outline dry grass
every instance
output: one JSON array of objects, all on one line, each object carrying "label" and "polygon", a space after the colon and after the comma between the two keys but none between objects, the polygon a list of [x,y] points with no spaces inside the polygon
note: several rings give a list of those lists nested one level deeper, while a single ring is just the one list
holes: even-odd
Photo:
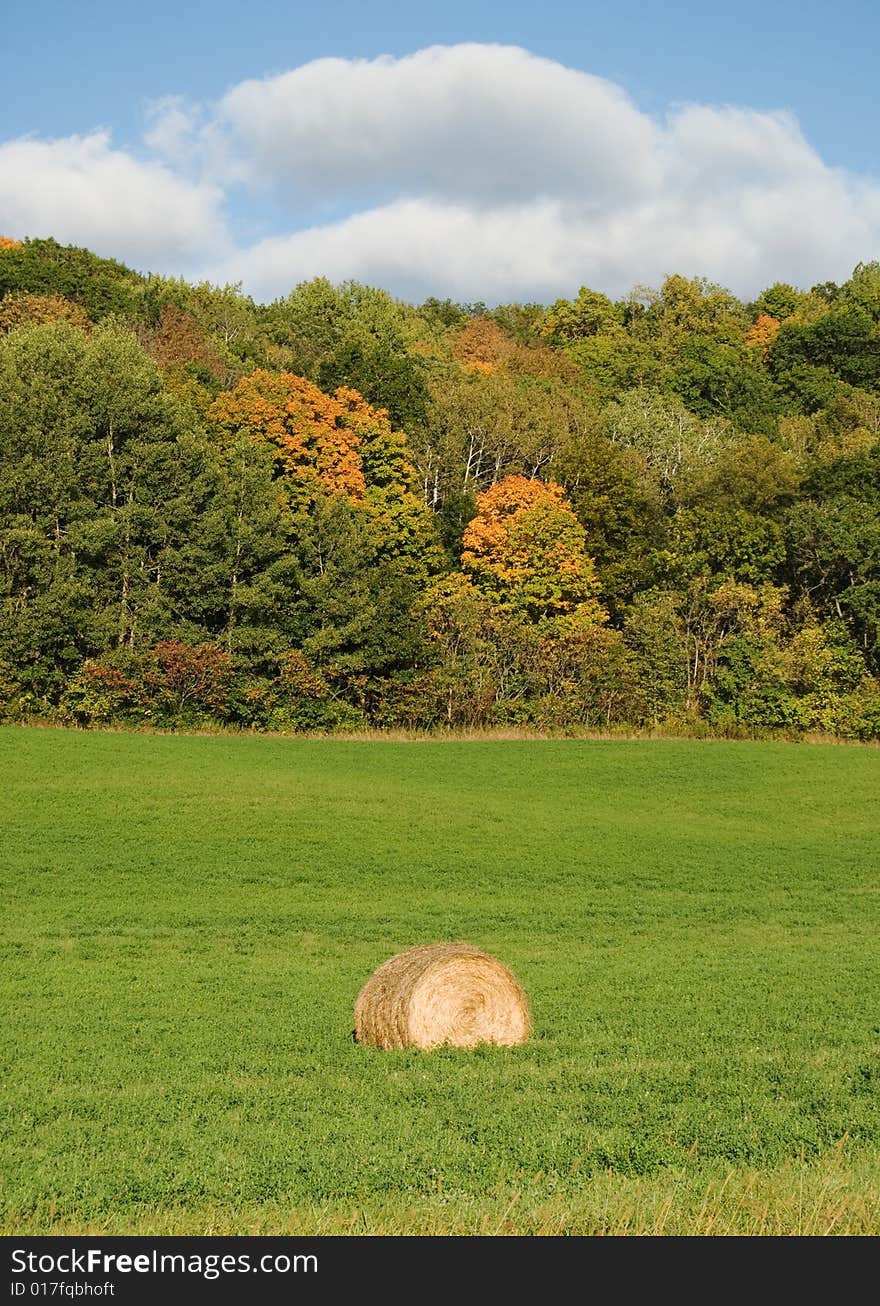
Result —
[{"label": "dry grass", "polygon": [[693,730],[679,722],[649,727],[621,725],[603,729],[589,726],[545,727],[511,724],[425,728],[381,727],[334,731],[322,730],[295,732],[280,732],[225,725],[217,723],[182,728],[162,727],[147,723],[136,724],[108,723],[86,728],[35,717],[19,722],[7,721],[0,724],[10,727],[92,734],[146,735],[180,737],[258,738],[340,742],[432,743],[443,742],[500,742],[504,741],[555,742],[562,740],[612,742],[660,741],[698,743],[785,743],[875,749],[880,748],[880,739],[859,740],[819,731],[803,732],[770,729],[712,734],[705,722],[698,722]]}]

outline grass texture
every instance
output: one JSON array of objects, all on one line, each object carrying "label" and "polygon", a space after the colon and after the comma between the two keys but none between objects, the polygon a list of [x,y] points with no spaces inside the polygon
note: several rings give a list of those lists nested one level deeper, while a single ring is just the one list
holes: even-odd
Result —
[{"label": "grass texture", "polygon": [[[556,741],[373,742],[133,735],[11,728],[0,729],[0,828],[2,832],[2,1110],[0,1233],[527,1233],[878,1234],[880,1223],[880,750],[764,743]],[[351,1041],[353,1000],[375,966],[414,943],[462,939],[491,952],[514,970],[530,997],[535,1037],[515,1050],[374,1052]]]}]

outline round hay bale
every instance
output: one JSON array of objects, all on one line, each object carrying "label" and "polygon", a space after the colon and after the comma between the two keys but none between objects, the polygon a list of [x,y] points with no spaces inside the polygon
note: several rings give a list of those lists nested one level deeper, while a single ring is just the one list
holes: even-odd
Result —
[{"label": "round hay bale", "polygon": [[382,1049],[398,1049],[414,1046],[427,1051],[440,1046],[469,1047],[484,1043],[512,1046],[526,1041],[532,1024],[524,992],[509,970],[493,957],[465,943],[438,943],[418,946],[394,956],[378,968],[361,991],[355,1005],[355,1037],[358,1042]]}]

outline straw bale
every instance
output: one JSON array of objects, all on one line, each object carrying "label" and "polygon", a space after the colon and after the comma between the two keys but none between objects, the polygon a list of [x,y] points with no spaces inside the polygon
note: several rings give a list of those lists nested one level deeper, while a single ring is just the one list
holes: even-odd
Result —
[{"label": "straw bale", "polygon": [[358,1042],[386,1050],[414,1046],[427,1051],[440,1046],[471,1047],[487,1042],[510,1047],[528,1039],[532,1025],[524,992],[509,970],[497,960],[464,942],[420,945],[394,956],[378,968],[359,994],[355,1009],[355,1036]]}]

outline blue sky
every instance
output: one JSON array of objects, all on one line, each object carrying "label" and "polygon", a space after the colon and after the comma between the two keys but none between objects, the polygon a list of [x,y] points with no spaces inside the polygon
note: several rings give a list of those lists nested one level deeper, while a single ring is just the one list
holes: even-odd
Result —
[{"label": "blue sky", "polygon": [[878,256],[880,230],[880,98],[876,93],[876,53],[880,45],[880,5],[863,0],[741,3],[724,7],[700,3],[479,3],[417,4],[339,0],[309,5],[268,0],[128,4],[87,1],[14,6],[5,18],[0,143],[0,230],[15,235],[56,235],[156,271],[243,281],[258,297],[273,297],[306,275],[357,276],[414,298],[428,292],[491,300],[573,293],[581,281],[615,292],[673,269],[722,280],[744,294],[775,274],[804,283],[847,274],[854,261]]}]

